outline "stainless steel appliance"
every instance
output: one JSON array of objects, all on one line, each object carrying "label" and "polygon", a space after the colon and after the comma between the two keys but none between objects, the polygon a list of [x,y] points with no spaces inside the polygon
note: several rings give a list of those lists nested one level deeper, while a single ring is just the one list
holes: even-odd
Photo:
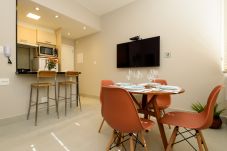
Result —
[{"label": "stainless steel appliance", "polygon": [[55,56],[56,57],[57,56],[57,52],[55,47],[54,46],[40,45],[39,44],[38,55],[41,56]]}]

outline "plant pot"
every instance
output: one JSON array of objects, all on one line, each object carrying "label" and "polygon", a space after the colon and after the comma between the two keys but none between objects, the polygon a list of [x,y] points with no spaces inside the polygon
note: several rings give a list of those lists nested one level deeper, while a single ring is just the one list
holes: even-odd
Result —
[{"label": "plant pot", "polygon": [[212,129],[220,129],[222,124],[222,122],[221,118],[213,118],[213,122],[211,126],[209,127]]}]

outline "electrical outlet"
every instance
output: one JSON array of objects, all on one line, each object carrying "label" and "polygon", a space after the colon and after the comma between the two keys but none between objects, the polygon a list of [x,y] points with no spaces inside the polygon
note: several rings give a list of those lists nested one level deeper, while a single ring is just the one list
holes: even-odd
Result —
[{"label": "electrical outlet", "polygon": [[0,85],[9,85],[9,79],[7,78],[1,78],[0,81]]}]

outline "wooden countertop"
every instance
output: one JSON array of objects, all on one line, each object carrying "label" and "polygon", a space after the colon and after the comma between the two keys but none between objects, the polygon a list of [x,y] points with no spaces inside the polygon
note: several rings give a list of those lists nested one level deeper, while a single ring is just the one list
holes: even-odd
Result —
[{"label": "wooden countertop", "polygon": [[[37,74],[37,71],[33,71],[21,72],[16,71],[16,74],[22,74],[20,75],[29,74]],[[57,72],[57,74],[65,74],[65,72]],[[81,72],[76,72],[79,74],[81,74]]]}]

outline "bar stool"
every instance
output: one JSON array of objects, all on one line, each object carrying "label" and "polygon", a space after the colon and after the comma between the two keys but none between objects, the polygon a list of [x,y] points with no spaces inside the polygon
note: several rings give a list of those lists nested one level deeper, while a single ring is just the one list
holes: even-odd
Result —
[{"label": "bar stool", "polygon": [[[35,112],[35,126],[37,126],[38,108],[39,110],[38,105],[41,104],[47,104],[47,114],[49,114],[49,100],[55,100],[55,101],[57,116],[59,119],[58,104],[57,96],[56,79],[56,75],[57,75],[55,71],[38,71],[37,74],[37,81],[36,83],[32,83],[31,85],[30,98],[28,112],[27,116],[27,120],[29,119],[30,111],[32,106],[34,106],[36,107]],[[39,92],[41,88],[46,88],[47,92],[47,102],[39,102]],[[37,92],[36,97],[36,101],[34,102],[32,102],[33,87],[34,88],[36,88]],[[51,98],[49,95],[49,91],[51,86],[54,86],[54,98]],[[40,79],[44,79],[45,78],[52,79],[52,81],[42,82],[40,82]]]},{"label": "bar stool", "polygon": [[[65,102],[65,117],[67,113],[67,105],[68,101],[66,100],[69,100],[70,106],[71,109],[72,107],[72,101],[76,101],[77,107],[79,103],[80,109],[81,111],[81,105],[79,91],[79,83],[78,79],[79,73],[75,71],[66,71],[65,74],[65,81],[62,81],[58,82],[58,99],[59,101],[64,100]],[[60,96],[61,85],[62,86],[64,86],[65,94],[65,96]],[[72,93],[72,89],[73,85],[75,85],[76,90],[76,94]],[[76,95],[74,96],[76,96],[75,100],[73,100],[72,96]],[[69,96],[67,96],[68,94],[68,87],[70,92]]]}]

